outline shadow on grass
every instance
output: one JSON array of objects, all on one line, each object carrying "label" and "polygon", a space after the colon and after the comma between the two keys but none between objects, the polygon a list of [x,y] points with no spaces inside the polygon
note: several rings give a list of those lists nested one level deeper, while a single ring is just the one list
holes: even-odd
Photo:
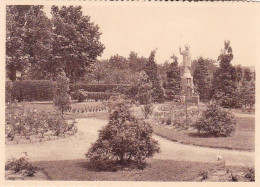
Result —
[{"label": "shadow on grass", "polygon": [[125,163],[121,163],[117,161],[110,161],[99,163],[93,163],[89,161],[81,161],[75,164],[80,167],[89,171],[102,172],[114,172],[122,170],[127,170],[127,171],[139,169],[143,170],[147,165],[146,163],[141,163],[143,164],[138,165],[134,162]]}]

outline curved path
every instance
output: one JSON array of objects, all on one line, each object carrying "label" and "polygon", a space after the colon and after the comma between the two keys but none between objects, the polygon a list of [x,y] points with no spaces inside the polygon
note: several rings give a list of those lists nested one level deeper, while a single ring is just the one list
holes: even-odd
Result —
[{"label": "curved path", "polygon": [[[44,142],[32,144],[6,145],[6,158],[9,158],[11,156],[18,156],[26,151],[31,161],[39,161],[43,160],[47,161],[54,160],[63,160],[84,159],[85,157],[84,152],[85,154],[93,142],[97,139],[98,135],[98,130],[102,128],[107,122],[106,120],[101,120],[90,118],[83,119],[77,119],[78,132],[76,135],[63,139],[59,139],[51,141]],[[255,156],[254,152],[239,151],[220,149],[208,148],[182,144],[165,139],[154,134],[154,138],[159,142],[161,150],[160,154],[156,154],[153,158],[160,159],[201,162],[217,162],[217,156],[220,155],[225,161],[226,165],[253,166]]]}]

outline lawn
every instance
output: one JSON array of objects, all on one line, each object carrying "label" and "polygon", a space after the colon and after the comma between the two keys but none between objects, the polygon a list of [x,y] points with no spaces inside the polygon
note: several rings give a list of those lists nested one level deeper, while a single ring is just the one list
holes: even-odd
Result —
[{"label": "lawn", "polygon": [[[115,172],[101,171],[96,171],[90,168],[89,167],[87,161],[82,159],[80,160],[56,161],[46,161],[34,162],[33,164],[38,167],[42,169],[48,176],[49,180],[66,181],[193,181],[199,177],[201,172],[213,170],[219,167],[215,164],[209,163],[205,163],[187,162],[181,161],[165,160],[149,159],[147,167],[143,170],[130,170],[132,171],[124,170]],[[237,167],[233,166],[228,168],[233,171],[243,170],[243,167]]]},{"label": "lawn", "polygon": [[165,125],[159,124],[157,122],[153,121],[150,122],[153,128],[155,134],[171,140],[187,144],[191,144],[201,146],[217,148],[234,149],[239,150],[250,151],[254,151],[255,149],[255,133],[254,129],[255,125],[255,119],[252,117],[238,117],[236,118],[237,124],[237,128],[235,133],[229,137],[202,137],[197,134],[198,133],[194,133],[187,131],[177,131]]}]

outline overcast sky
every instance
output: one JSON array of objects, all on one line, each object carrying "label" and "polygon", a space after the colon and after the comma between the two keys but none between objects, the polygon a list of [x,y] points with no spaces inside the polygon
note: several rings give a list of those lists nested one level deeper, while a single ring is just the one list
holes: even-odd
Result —
[{"label": "overcast sky", "polygon": [[[163,63],[168,60],[173,53],[178,56],[180,62],[182,57],[179,53],[179,47],[187,43],[190,47],[192,55],[192,59],[196,58],[200,56],[216,59],[224,45],[224,40],[230,40],[234,55],[233,64],[240,64],[248,66],[252,66],[256,64],[256,57],[257,53],[256,38],[259,37],[259,29],[257,26],[256,9],[249,7],[242,8],[236,6],[232,8],[223,6],[198,6],[191,8],[180,6],[159,6],[156,7],[139,5],[140,6],[124,6],[122,3],[117,6],[97,6],[93,4],[87,6],[83,6],[83,14],[91,16],[91,21],[98,24],[102,33],[101,38],[101,42],[106,46],[101,59],[109,58],[111,55],[118,54],[127,58],[131,50],[137,52],[139,56],[143,56],[148,57],[152,49],[157,48],[156,59],[158,63]],[[49,16],[50,7],[45,7],[45,11]]]}]

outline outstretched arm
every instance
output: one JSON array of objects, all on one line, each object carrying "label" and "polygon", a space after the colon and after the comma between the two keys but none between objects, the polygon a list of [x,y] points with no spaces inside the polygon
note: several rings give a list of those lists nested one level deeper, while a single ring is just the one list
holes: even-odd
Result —
[{"label": "outstretched arm", "polygon": [[182,54],[181,50],[181,46],[179,49],[180,54]]}]

